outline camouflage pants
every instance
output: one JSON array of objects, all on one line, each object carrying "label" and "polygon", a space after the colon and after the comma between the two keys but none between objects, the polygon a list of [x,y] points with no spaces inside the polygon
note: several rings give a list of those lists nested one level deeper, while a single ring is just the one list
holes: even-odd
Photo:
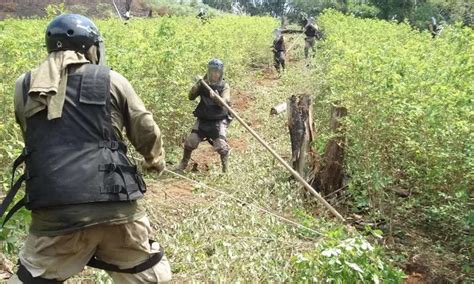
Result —
[{"label": "camouflage pants", "polygon": [[305,58],[308,58],[309,53],[309,49],[311,49],[314,53],[315,51],[315,47],[314,49],[315,41],[315,37],[306,37],[305,40],[305,46],[304,48]]},{"label": "camouflage pants", "polygon": [[[229,152],[230,148],[226,140],[226,136],[229,120],[227,119],[220,120],[214,121],[202,121],[197,119],[192,129],[191,134],[187,138],[184,144],[185,149],[190,150],[195,150],[202,141],[206,138],[212,140],[212,145],[215,151],[221,155],[225,155]],[[218,135],[206,135],[208,132],[208,127],[212,128],[213,132]],[[214,137],[208,137],[210,136],[216,136]]]},{"label": "camouflage pants", "polygon": [[278,72],[279,70],[280,72],[280,66],[284,71],[285,67],[285,52],[283,51],[276,51],[278,52],[274,52],[274,57],[273,55],[274,61],[274,65]]}]

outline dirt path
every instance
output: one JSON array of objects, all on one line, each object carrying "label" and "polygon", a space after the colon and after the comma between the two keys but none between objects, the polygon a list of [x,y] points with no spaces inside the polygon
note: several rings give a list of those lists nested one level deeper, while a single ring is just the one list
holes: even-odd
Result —
[{"label": "dirt path", "polygon": [[[149,192],[146,201],[146,207],[152,224],[155,230],[163,230],[172,236],[184,222],[199,222],[196,213],[205,214],[206,210],[196,210],[196,208],[210,208],[223,200],[218,193],[204,190],[199,186],[188,181],[178,179],[169,176],[165,176],[156,181],[148,181]],[[414,230],[412,239],[396,240],[394,244],[388,247],[398,255],[406,252],[410,254],[401,266],[407,274],[406,283],[450,283],[442,281],[455,280],[441,275],[454,276],[449,272],[451,263],[440,255],[435,253],[427,238],[423,238]],[[244,88],[236,88],[233,92],[233,106],[236,111],[243,116],[244,120],[257,131],[267,129],[272,120],[267,120],[263,115],[255,115],[269,111],[268,106],[275,101],[269,96],[274,95],[283,82],[291,84],[292,83],[279,78],[271,66],[262,66],[252,71],[255,84],[249,85]],[[185,175],[195,180],[208,179],[209,186],[218,186],[219,180],[229,178],[220,174],[220,162],[219,157],[208,143],[204,142],[193,152],[192,159]],[[229,143],[232,149],[231,159],[244,160],[246,155],[253,155],[252,149],[259,148],[259,144],[246,133],[236,131],[236,125],[231,125],[231,132],[229,136]],[[187,270],[190,265],[186,265],[175,273],[175,281],[190,281],[196,278]],[[305,68],[303,61],[290,58],[289,63],[301,70]],[[401,249],[399,253],[397,247],[399,242],[408,242],[414,247],[410,250]],[[276,126],[280,130],[285,126],[281,124]],[[176,259],[176,253],[184,252],[176,252],[171,258]],[[269,97],[263,98],[258,96],[262,95]],[[426,251],[426,253],[416,253],[421,251]],[[232,124],[238,124],[235,120]],[[178,266],[183,264],[177,263]],[[213,238],[212,234],[209,238]]]},{"label": "dirt path", "polygon": [[[148,193],[145,204],[152,224],[160,224],[161,229],[171,228],[176,224],[184,220],[188,217],[192,216],[193,206],[197,204],[204,206],[215,199],[216,194],[210,193],[195,193],[196,184],[169,176],[156,180],[147,180]],[[220,157],[208,142],[202,142],[199,146],[193,153],[189,164],[186,173],[195,173],[199,174],[210,175],[211,168],[215,168],[218,172],[220,169]],[[233,91],[232,98],[232,106],[239,114],[243,114],[250,118],[247,123],[258,130],[262,122],[254,116],[247,114],[251,113],[254,106],[255,95],[252,95],[252,90],[238,88]],[[262,69],[257,69],[253,70],[254,76],[258,78],[254,87],[262,88],[269,91],[278,83],[278,76],[271,66],[266,66]],[[237,155],[244,155],[249,146],[249,143],[257,143],[249,141],[249,135],[241,135],[233,136],[231,133],[228,138],[228,142],[231,148],[231,158]],[[231,127],[238,123],[237,121],[233,121]]]}]

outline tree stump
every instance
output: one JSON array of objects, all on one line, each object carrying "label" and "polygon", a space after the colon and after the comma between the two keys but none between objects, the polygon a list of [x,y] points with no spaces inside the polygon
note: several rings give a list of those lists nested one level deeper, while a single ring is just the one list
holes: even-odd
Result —
[{"label": "tree stump", "polygon": [[288,108],[288,125],[291,143],[292,157],[290,162],[295,170],[303,177],[305,176],[304,170],[306,163],[306,159],[310,144],[314,136],[312,117],[312,99],[309,95],[303,94],[304,95],[294,96],[294,95],[290,97],[287,104]]},{"label": "tree stump", "polygon": [[330,124],[331,129],[334,135],[328,142],[326,145],[325,152],[320,165],[315,165],[318,169],[313,180],[312,185],[318,191],[326,195],[330,194],[342,188],[344,175],[344,168],[343,170],[345,150],[344,152],[345,140],[345,132],[341,125],[341,119],[347,115],[347,111],[344,107],[338,106],[334,106],[331,111],[332,112]]}]

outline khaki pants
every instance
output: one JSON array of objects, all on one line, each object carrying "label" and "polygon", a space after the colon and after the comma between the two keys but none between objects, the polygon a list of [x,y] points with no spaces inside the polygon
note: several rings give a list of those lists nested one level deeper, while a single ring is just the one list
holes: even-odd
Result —
[{"label": "khaki pants", "polygon": [[[145,261],[151,253],[158,252],[159,248],[156,243],[151,247],[148,240],[152,233],[147,216],[133,222],[116,225],[99,225],[77,231],[69,234],[52,237],[29,235],[19,257],[21,262],[33,276],[63,281],[82,271],[84,267],[93,255],[99,259],[108,263],[117,265],[121,268],[131,268]],[[171,269],[167,259],[164,255],[162,260],[152,268],[136,274],[108,272],[115,283],[157,283],[171,281]],[[7,283],[22,283],[15,274]]]}]

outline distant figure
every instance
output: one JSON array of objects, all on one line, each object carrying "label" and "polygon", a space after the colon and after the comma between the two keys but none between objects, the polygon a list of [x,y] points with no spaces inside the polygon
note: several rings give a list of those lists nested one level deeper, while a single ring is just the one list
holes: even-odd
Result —
[{"label": "distant figure", "polygon": [[126,12],[123,15],[124,19],[127,21],[129,20],[131,16],[130,11],[131,13],[131,8],[132,0],[126,0],[125,7]]},{"label": "distant figure", "polygon": [[200,8],[199,12],[197,16],[197,18],[200,18],[201,19],[205,17],[206,15],[206,14],[203,8]]},{"label": "distant figure", "polygon": [[434,38],[439,35],[441,31],[441,27],[437,24],[436,20],[433,16],[431,19],[431,21],[427,21],[428,28],[432,36],[432,38]]},{"label": "distant figure", "polygon": [[286,16],[281,16],[280,20],[281,22],[281,27],[284,29],[286,29],[288,25],[288,20]]},{"label": "distant figure", "polygon": [[203,23],[208,22],[208,16],[206,12],[202,7],[201,9],[200,7],[199,12],[196,17],[199,19],[200,19],[204,22]]},{"label": "distant figure", "polygon": [[285,42],[281,29],[276,29],[274,32],[274,39],[272,47],[272,49],[274,56],[274,65],[279,74],[281,71],[285,71],[285,55],[286,51]]},{"label": "distant figure", "polygon": [[309,49],[311,49],[314,54],[315,50],[314,46],[315,44],[315,40],[319,33],[319,27],[317,27],[317,25],[313,23],[315,18],[311,17],[306,20],[305,26],[303,27],[303,31],[306,36],[305,41],[305,49],[304,47],[305,58],[307,59],[309,55]]}]

